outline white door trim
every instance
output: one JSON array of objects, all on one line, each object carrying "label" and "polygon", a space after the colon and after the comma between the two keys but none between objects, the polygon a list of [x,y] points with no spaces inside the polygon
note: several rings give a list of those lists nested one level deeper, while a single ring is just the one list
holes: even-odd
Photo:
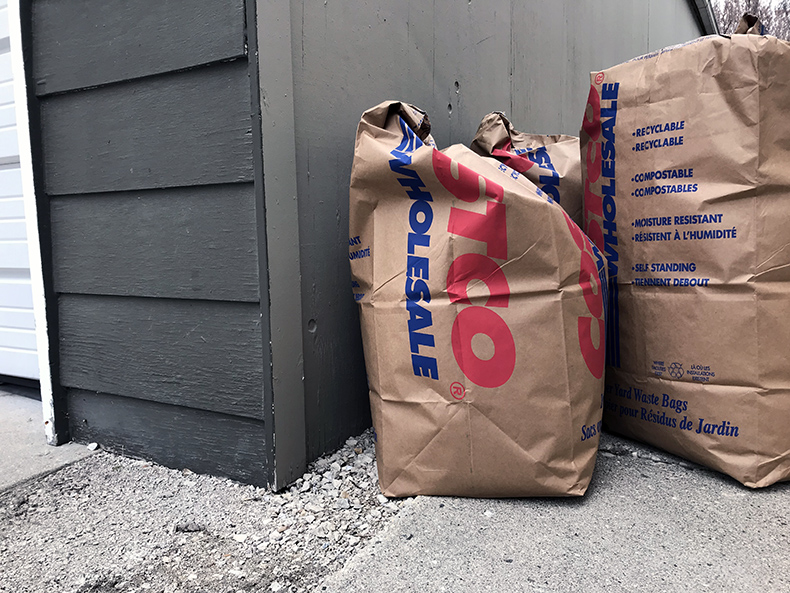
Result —
[{"label": "white door trim", "polygon": [[21,33],[20,0],[9,0],[8,5],[10,43],[13,77],[15,81],[14,90],[20,165],[22,180],[23,198],[29,253],[29,258],[37,345],[44,430],[49,445],[57,445],[65,442],[66,436],[57,434],[55,420],[55,411],[50,363],[50,357],[43,273],[38,224],[38,218],[33,169],[23,54]]}]

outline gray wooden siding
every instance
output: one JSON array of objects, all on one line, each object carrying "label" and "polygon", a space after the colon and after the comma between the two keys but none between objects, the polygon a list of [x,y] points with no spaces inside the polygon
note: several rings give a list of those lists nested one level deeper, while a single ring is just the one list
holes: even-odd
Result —
[{"label": "gray wooden siding", "polygon": [[42,95],[94,86],[189,68],[242,56],[245,52],[244,21],[244,0],[191,0],[187,3],[171,0],[132,2],[125,0],[83,0],[78,3],[59,0],[37,0],[33,5],[33,17],[37,32],[32,41],[37,58],[32,71],[36,93]]},{"label": "gray wooden siding", "polygon": [[73,437],[80,442],[100,442],[104,448],[121,452],[125,455],[145,458],[170,467],[185,468],[197,472],[223,476],[261,486],[268,485],[269,473],[260,453],[268,446],[264,423],[259,421],[112,395],[78,390],[68,390],[68,405]]},{"label": "gray wooden siding", "polygon": [[53,195],[253,181],[250,105],[250,84],[246,59],[192,70],[116,84],[100,88],[42,98],[41,105],[46,192]]},{"label": "gray wooden siding", "polygon": [[530,126],[530,132],[550,134],[563,133],[578,136],[590,86],[589,73],[610,67],[635,57],[666,46],[684,42],[703,35],[687,0],[644,0],[637,2],[622,0],[598,0],[594,2],[550,1],[544,0],[540,2],[514,2],[510,26],[515,33],[512,52],[509,58],[513,68],[511,103],[502,105],[520,130]]},{"label": "gray wooden siding", "polygon": [[262,322],[257,218],[260,150],[255,154],[250,70],[244,0],[179,2],[168,0],[85,0],[81,3],[37,0],[23,4],[27,25],[28,77],[35,90],[30,99],[37,124],[39,211],[45,213],[42,231],[51,242],[49,278],[58,348],[57,388],[65,394],[71,435],[79,441],[98,441],[103,447],[173,465],[261,484],[271,481],[271,414],[264,405],[269,340]]},{"label": "gray wooden siding", "polygon": [[51,199],[51,218],[56,292],[72,293],[259,302],[259,293],[254,194],[254,184],[236,184],[57,197]]},{"label": "gray wooden siding", "polygon": [[257,304],[74,295],[60,295],[59,300],[62,382],[65,386],[256,418],[263,418],[260,313]]}]

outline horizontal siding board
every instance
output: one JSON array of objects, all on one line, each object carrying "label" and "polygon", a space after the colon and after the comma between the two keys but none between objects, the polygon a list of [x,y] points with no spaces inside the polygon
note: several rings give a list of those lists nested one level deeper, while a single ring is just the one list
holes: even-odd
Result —
[{"label": "horizontal siding board", "polygon": [[38,95],[94,86],[159,73],[163,73],[242,56],[245,52],[244,0],[191,0],[187,3],[171,0],[146,0],[135,2],[124,0],[82,0],[78,8],[72,3],[59,0],[38,0],[33,3],[33,77]]},{"label": "horizontal siding board", "polygon": [[51,199],[51,216],[55,288],[56,292],[258,302],[259,294],[254,188],[252,184],[229,185],[59,197]]},{"label": "horizontal siding board", "polygon": [[[0,328],[35,329],[34,314],[32,310],[19,307],[0,307]],[[0,284],[0,291],[2,288],[2,284]]]},{"label": "horizontal siding board", "polygon": [[64,386],[252,418],[263,418],[262,345],[259,304],[74,295],[59,295],[60,357],[61,382]]},{"label": "horizontal siding board", "polygon": [[7,127],[16,126],[16,121],[15,108],[13,104],[8,104],[10,105],[0,106],[0,127]]},{"label": "horizontal siding board", "polygon": [[10,36],[9,19],[9,12],[6,4],[0,3],[0,40],[8,38]]},{"label": "horizontal siding board", "polygon": [[14,103],[14,92],[13,81],[8,81],[0,83],[0,105],[5,105]]},{"label": "horizontal siding board", "polygon": [[0,217],[0,242],[9,240],[14,241],[26,241],[26,227],[24,219],[11,219],[5,220]]},{"label": "horizontal siding board", "polygon": [[45,188],[49,195],[88,193],[253,181],[250,89],[246,59],[204,68],[42,99],[41,106]]},{"label": "horizontal siding board", "polygon": [[15,240],[11,241],[0,241],[0,269],[5,270],[29,270],[29,266],[28,245],[26,240]]},{"label": "horizontal siding board", "polygon": [[0,375],[35,380],[39,380],[38,360],[36,351],[12,348],[6,348],[0,347]]},{"label": "horizontal siding board", "polygon": [[5,269],[0,277],[0,307],[33,309],[32,289],[29,277],[21,280],[17,279],[9,279],[5,278],[6,272]]},{"label": "horizontal siding board", "polygon": [[0,52],[0,83],[8,81],[11,81],[13,77],[12,72],[11,60],[11,56],[10,52]]},{"label": "horizontal siding board", "polygon": [[218,475],[264,487],[269,483],[265,457],[264,423],[260,421],[99,393],[93,393],[77,390],[67,390],[71,436],[82,443],[97,442],[105,449],[135,457],[143,457],[172,468],[187,468],[196,472]]},{"label": "horizontal siding board", "polygon": [[0,198],[0,220],[4,221],[24,218],[24,203],[23,198]]},{"label": "horizontal siding board", "polygon": [[24,351],[29,351],[36,352],[36,340],[35,331],[30,329],[8,328],[0,327],[0,348],[13,349]]},{"label": "horizontal siding board", "polygon": [[11,197],[15,198],[19,196],[20,200],[22,195],[21,174],[19,167],[15,168],[0,169],[0,204],[3,198]]},{"label": "horizontal siding board", "polygon": [[19,157],[18,139],[17,135],[16,126],[11,127],[0,128],[0,167],[10,163],[19,163]]}]

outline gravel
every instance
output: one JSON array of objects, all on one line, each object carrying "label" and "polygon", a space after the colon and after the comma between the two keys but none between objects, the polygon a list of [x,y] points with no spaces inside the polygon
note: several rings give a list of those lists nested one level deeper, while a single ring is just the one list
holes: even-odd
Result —
[{"label": "gravel", "polygon": [[50,590],[67,593],[200,592],[233,593],[250,591],[291,593],[313,591],[325,575],[338,569],[368,540],[376,536],[393,516],[413,499],[387,499],[378,492],[372,430],[350,439],[340,450],[311,464],[306,474],[280,494],[224,479],[164,468],[153,463],[126,458],[101,451],[54,474],[0,494],[0,592],[21,593]]}]

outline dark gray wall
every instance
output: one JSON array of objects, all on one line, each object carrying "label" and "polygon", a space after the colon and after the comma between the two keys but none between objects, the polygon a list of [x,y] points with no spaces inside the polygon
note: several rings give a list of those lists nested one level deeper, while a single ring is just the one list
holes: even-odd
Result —
[{"label": "dark gray wall", "polygon": [[[428,111],[438,145],[469,143],[483,115],[494,110],[506,110],[517,127],[527,132],[577,134],[588,92],[590,73],[657,48],[695,38],[702,34],[687,0],[606,0],[593,2],[498,0],[439,0],[435,1],[335,0],[328,2],[293,1],[291,7],[294,125],[302,272],[302,306],[308,450],[311,454],[338,443],[348,418],[361,418],[368,403],[357,311],[352,297],[347,256],[348,190],[356,126],[363,111],[389,98],[408,101]],[[270,85],[268,89],[275,96],[291,91],[285,86]]]},{"label": "dark gray wall", "polygon": [[24,5],[29,19],[27,67],[35,97],[31,103],[39,122],[39,208],[49,219],[44,232],[51,240],[50,303],[58,334],[58,387],[65,396],[71,435],[80,440],[94,440],[106,447],[168,464],[264,484],[271,482],[271,426],[266,404],[268,372],[268,294],[261,295],[261,255],[257,220],[260,210],[260,129],[254,125],[257,64],[248,62],[245,0],[180,2],[156,0],[88,0],[78,3],[38,0]]}]

